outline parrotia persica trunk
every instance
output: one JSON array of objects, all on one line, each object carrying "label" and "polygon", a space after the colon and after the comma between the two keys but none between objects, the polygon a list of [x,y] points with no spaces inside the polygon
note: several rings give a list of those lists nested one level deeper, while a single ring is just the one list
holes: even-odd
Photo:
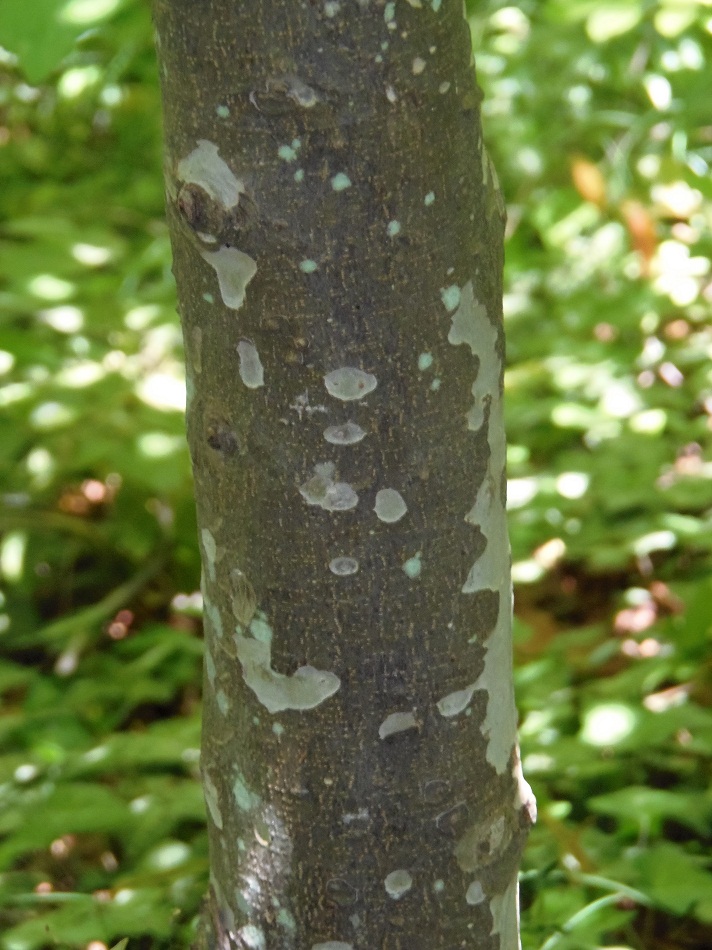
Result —
[{"label": "parrotia persica trunk", "polygon": [[518,946],[517,869],[533,806],[518,765],[511,665],[511,585],[505,507],[501,298],[503,204],[481,134],[478,91],[461,0],[272,0],[155,0],[157,37],[164,95],[168,210],[186,353],[188,434],[195,478],[203,570],[206,653],[202,773],[210,827],[211,884],[201,938],[206,947],[269,950],[514,950]]}]

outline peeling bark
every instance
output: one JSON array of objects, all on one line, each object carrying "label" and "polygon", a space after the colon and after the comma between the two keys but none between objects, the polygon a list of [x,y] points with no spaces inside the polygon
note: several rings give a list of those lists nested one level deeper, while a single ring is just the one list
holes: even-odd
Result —
[{"label": "peeling bark", "polygon": [[210,832],[211,886],[201,924],[200,948],[287,950],[517,950],[517,870],[534,804],[519,771],[511,667],[511,584],[505,510],[501,294],[503,202],[482,140],[477,87],[461,0],[349,0],[266,4],[252,0],[154,0],[165,109],[167,203],[186,352],[188,436],[195,478],[203,566],[206,654],[202,769]]}]

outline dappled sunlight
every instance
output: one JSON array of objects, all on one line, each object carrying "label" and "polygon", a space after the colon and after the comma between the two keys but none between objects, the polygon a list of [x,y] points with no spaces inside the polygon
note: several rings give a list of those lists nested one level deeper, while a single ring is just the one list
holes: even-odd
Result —
[{"label": "dappled sunlight", "polygon": [[594,707],[587,712],[584,717],[581,733],[582,740],[591,745],[603,747],[614,746],[630,737],[636,725],[637,719],[635,711],[626,705],[618,703],[612,703]]}]

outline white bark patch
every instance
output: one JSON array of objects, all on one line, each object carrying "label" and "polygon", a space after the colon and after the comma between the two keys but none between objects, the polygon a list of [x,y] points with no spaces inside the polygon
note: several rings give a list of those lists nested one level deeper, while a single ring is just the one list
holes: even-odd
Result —
[{"label": "white bark patch", "polygon": [[385,879],[384,884],[386,890],[390,897],[395,900],[399,899],[411,889],[413,883],[413,879],[410,873],[404,869],[398,869],[388,874]]},{"label": "white bark patch", "polygon": [[506,597],[509,591],[509,567],[510,551],[507,527],[506,512],[499,495],[499,485],[490,480],[488,475],[478,491],[476,503],[464,519],[469,523],[478,526],[487,540],[487,545],[471,568],[462,588],[462,593],[469,594],[484,589],[499,591],[501,596]]},{"label": "white bark patch", "polygon": [[379,727],[379,736],[382,741],[392,735],[418,727],[417,721],[412,711],[392,713],[388,715]]},{"label": "white bark patch", "polygon": [[324,437],[327,442],[336,445],[352,445],[358,443],[365,437],[366,433],[359,425],[349,420],[342,424],[327,427],[324,432]]},{"label": "white bark patch", "polygon": [[222,830],[223,826],[223,821],[219,806],[218,795],[217,788],[208,774],[204,772],[203,777],[203,789],[205,801],[212,820],[215,825],[218,829]]},{"label": "white bark patch", "polygon": [[329,566],[330,571],[337,576],[349,576],[358,572],[359,568],[359,563],[357,559],[351,557],[341,556],[335,558],[330,561]]},{"label": "white bark patch", "polygon": [[204,139],[199,139],[195,149],[178,163],[177,176],[183,182],[197,185],[226,210],[233,208],[238,204],[240,195],[245,192],[244,183],[236,177],[224,160],[218,155],[218,146]]},{"label": "white bark patch", "polygon": [[240,340],[237,345],[239,360],[239,374],[245,386],[251,389],[255,389],[264,385],[264,369],[257,350],[255,346],[251,341],[245,340]]},{"label": "white bark patch", "polygon": [[[486,309],[475,297],[471,280],[457,294],[452,293],[452,301],[457,296],[457,308],[453,314],[451,327],[448,336],[448,342],[454,345],[467,344],[473,355],[479,359],[478,373],[472,388],[474,404],[468,417],[468,427],[473,431],[478,431],[485,419],[485,406],[492,403],[501,403],[499,397],[502,366],[500,357],[497,351],[498,331],[488,318]],[[503,425],[499,431],[503,432]]]},{"label": "white bark patch", "polygon": [[453,345],[466,344],[478,361],[477,375],[472,387],[473,404],[467,416],[467,427],[476,432],[486,423],[489,451],[487,471],[472,508],[465,517],[466,522],[478,526],[486,540],[486,546],[471,568],[462,588],[464,595],[487,589],[497,594],[499,602],[497,622],[486,643],[485,668],[473,688],[488,692],[487,712],[481,730],[488,742],[487,758],[500,775],[506,770],[516,738],[516,714],[512,679],[511,603],[510,554],[505,506],[500,492],[505,473],[506,453],[502,397],[500,393],[502,368],[498,347],[498,331],[488,318],[486,308],[475,299],[473,284],[470,280],[461,290],[457,308],[453,314],[448,340]]},{"label": "white bark patch", "polygon": [[453,717],[464,711],[469,706],[477,686],[473,684],[461,690],[450,693],[437,702],[437,706],[438,710],[442,716],[448,718]]},{"label": "white bark patch", "polygon": [[331,672],[319,670],[310,665],[301,666],[290,676],[276,672],[271,667],[271,644],[243,636],[238,633],[235,637],[238,657],[246,684],[255,694],[260,703],[272,714],[286,710],[306,710],[314,708],[336,693],[341,685],[340,678]]},{"label": "white bark patch", "polygon": [[485,900],[485,895],[481,883],[475,879],[469,886],[466,893],[466,901],[468,905],[475,906],[481,903]]},{"label": "white bark patch", "polygon": [[374,390],[378,384],[377,378],[372,374],[354,367],[343,367],[330,371],[324,378],[325,386],[330,395],[343,401],[352,401],[361,399]]},{"label": "white bark patch", "polygon": [[407,506],[402,496],[397,490],[388,488],[380,490],[376,496],[374,511],[380,520],[386,523],[394,523],[400,520],[407,512]]},{"label": "white bark patch", "polygon": [[488,742],[486,758],[499,774],[504,773],[508,766],[516,740],[517,713],[515,704],[513,680],[511,629],[511,600],[503,611],[500,599],[500,614],[496,626],[486,643],[485,668],[475,684],[475,690],[485,690],[488,696],[486,714],[480,730]]},{"label": "white bark patch", "polygon": [[499,935],[499,945],[502,950],[515,950],[520,946],[518,924],[519,913],[518,900],[518,878],[516,874],[507,888],[503,893],[494,895],[490,901],[490,910],[493,921],[491,936]]},{"label": "white bark patch", "polygon": [[248,255],[232,247],[222,246],[216,251],[201,251],[202,258],[215,270],[222,299],[225,305],[231,309],[237,310],[244,304],[246,287],[257,271],[256,262]]},{"label": "white bark patch", "polygon": [[333,463],[321,463],[314,466],[314,474],[309,480],[299,487],[300,493],[309,505],[317,506],[329,511],[343,511],[355,508],[358,503],[358,495],[348,483],[336,481],[335,476],[336,469]]}]

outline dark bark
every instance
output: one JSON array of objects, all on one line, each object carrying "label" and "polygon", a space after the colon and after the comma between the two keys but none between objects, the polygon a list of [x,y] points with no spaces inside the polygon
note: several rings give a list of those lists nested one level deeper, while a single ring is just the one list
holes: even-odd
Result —
[{"label": "dark bark", "polygon": [[516,950],[516,874],[531,812],[517,763],[511,669],[509,556],[504,509],[501,296],[503,221],[501,198],[481,137],[478,89],[460,0],[301,2],[155,0],[165,110],[168,211],[186,350],[189,440],[195,478],[204,572],[206,667],[202,769],[209,816],[212,872],[200,946],[215,948]]}]

